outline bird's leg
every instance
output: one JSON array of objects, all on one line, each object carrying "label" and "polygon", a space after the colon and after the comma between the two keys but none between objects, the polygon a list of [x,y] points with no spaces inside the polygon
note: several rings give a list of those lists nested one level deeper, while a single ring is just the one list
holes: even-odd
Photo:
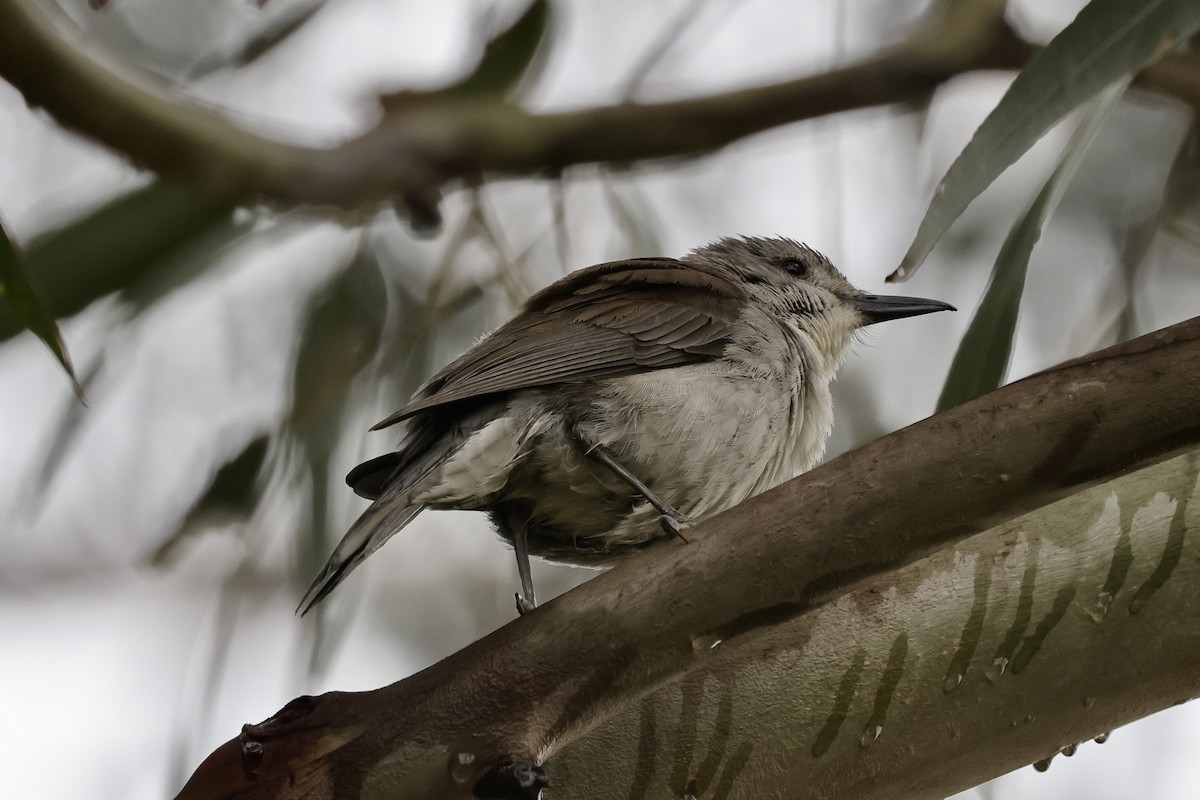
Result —
[{"label": "bird's leg", "polygon": [[528,524],[523,521],[516,525],[513,539],[515,552],[521,584],[521,592],[516,595],[516,606],[518,614],[522,616],[536,607],[536,602],[532,580],[528,542]]},{"label": "bird's leg", "polygon": [[587,447],[585,443],[580,442],[585,452],[604,465],[633,488],[661,514],[660,523],[667,533],[680,539],[686,543],[687,539],[684,534],[691,526],[693,521],[660,498],[636,476],[615,459],[613,455],[602,446]]}]

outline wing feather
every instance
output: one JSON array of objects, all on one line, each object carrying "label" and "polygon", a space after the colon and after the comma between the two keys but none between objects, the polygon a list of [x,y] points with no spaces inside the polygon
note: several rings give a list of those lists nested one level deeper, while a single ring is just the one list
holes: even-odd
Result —
[{"label": "wing feather", "polygon": [[743,295],[737,285],[722,275],[671,259],[636,259],[598,265],[572,274],[533,296],[517,317],[480,342],[429,380],[405,407],[374,427],[382,428],[422,411],[472,398],[650,368],[664,368],[709,360],[722,354]]}]

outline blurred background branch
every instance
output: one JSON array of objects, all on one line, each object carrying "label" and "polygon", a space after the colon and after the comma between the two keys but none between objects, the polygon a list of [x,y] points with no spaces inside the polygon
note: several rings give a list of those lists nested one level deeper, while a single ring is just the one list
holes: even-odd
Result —
[{"label": "blurred background branch", "polygon": [[[406,203],[417,218],[436,217],[436,198],[445,183],[486,174],[529,175],[587,162],[630,162],[701,154],[776,126],[849,110],[914,100],[955,76],[975,70],[1018,70],[1035,50],[1006,24],[1004,1],[945,2],[935,9],[926,28],[899,46],[853,65],[786,81],[666,103],[625,103],[557,113],[530,113],[495,94],[496,85],[476,85],[472,76],[442,91],[383,95],[381,116],[371,129],[335,147],[317,148],[263,136],[104,60],[29,0],[0,0],[0,75],[20,90],[31,105],[44,108],[63,124],[123,153],[138,165],[242,203],[263,200],[286,205],[328,205],[350,210],[390,201]],[[1200,60],[1194,55],[1167,58],[1140,74],[1138,84],[1200,106]],[[538,44],[541,28],[516,26],[509,33]],[[630,92],[657,60],[652,57],[631,75]],[[495,64],[490,64],[482,74],[495,75]]]},{"label": "blurred background branch", "polygon": [[[419,217],[431,215],[430,200],[447,181],[484,174],[531,174],[589,162],[629,162],[703,153],[775,126],[852,109],[912,100],[956,75],[977,69],[1018,69],[1033,51],[1004,22],[1004,2],[952,2],[939,6],[927,28],[906,43],[860,63],[788,81],[666,103],[604,106],[569,112],[532,114],[498,96],[459,91],[470,79],[439,92],[408,92],[383,97],[383,115],[371,129],[333,148],[315,148],[271,138],[236,125],[226,117],[157,87],[144,77],[100,59],[94,49],[27,0],[0,0],[0,74],[23,93],[28,103],[48,110],[62,124],[121,152],[138,165],[239,202],[267,200],[286,205],[312,204],[354,209],[397,199],[422,206],[411,211]],[[1188,71],[1174,64],[1165,75],[1146,78],[1165,91],[1191,91],[1179,75]]]}]

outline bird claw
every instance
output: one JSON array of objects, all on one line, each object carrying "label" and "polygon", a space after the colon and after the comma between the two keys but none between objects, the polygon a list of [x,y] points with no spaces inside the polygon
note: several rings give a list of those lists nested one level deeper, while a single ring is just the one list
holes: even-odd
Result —
[{"label": "bird claw", "polygon": [[690,530],[693,524],[693,520],[689,517],[682,514],[675,516],[665,514],[660,517],[660,523],[664,531],[669,535],[678,538],[685,543],[689,543],[685,533]]},{"label": "bird claw", "polygon": [[529,599],[519,592],[515,594],[515,603],[517,612],[519,616],[523,616],[531,611],[536,607],[536,603]]}]

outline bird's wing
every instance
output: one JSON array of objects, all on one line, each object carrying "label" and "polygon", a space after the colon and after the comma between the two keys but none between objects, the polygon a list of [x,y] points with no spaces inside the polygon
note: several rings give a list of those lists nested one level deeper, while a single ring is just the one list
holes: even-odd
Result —
[{"label": "bird's wing", "polygon": [[588,378],[676,366],[712,359],[722,354],[743,295],[737,285],[722,276],[673,259],[657,258],[612,262],[577,271],[531,297],[519,315],[432,377],[405,407],[375,426],[374,430],[390,425],[422,411],[467,399]]}]

